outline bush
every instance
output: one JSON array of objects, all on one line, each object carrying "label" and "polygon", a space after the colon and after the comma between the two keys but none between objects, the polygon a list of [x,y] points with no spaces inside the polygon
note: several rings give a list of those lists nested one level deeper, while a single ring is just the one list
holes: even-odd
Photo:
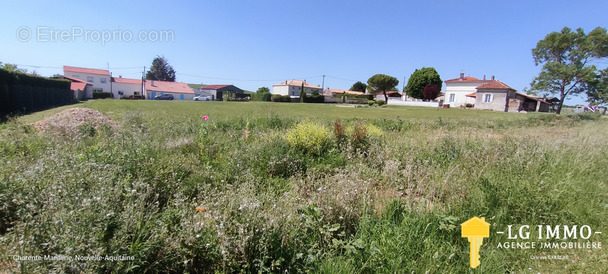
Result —
[{"label": "bush", "polygon": [[375,102],[379,105],[377,106],[381,106],[385,105],[385,101],[383,100],[378,100]]},{"label": "bush", "polygon": [[304,122],[299,124],[294,128],[289,131],[286,135],[286,139],[292,147],[306,153],[316,155],[320,155],[326,151],[331,143],[331,133],[328,128],[322,125],[310,122]]},{"label": "bush", "polygon": [[307,103],[324,103],[324,96],[322,95],[314,95],[310,96],[305,96],[304,98],[304,102]]},{"label": "bush", "polygon": [[100,99],[113,98],[112,93],[108,92],[93,92],[93,99]]},{"label": "bush", "polygon": [[286,95],[287,96],[279,95],[272,95],[271,97],[271,101],[274,102],[291,102],[291,97]]},{"label": "bush", "polygon": [[256,93],[252,95],[251,100],[254,101],[271,101],[271,96],[273,95],[269,92],[263,92],[261,93]]},{"label": "bush", "polygon": [[368,103],[369,106],[373,106],[375,103],[375,101],[371,100],[369,100]]}]

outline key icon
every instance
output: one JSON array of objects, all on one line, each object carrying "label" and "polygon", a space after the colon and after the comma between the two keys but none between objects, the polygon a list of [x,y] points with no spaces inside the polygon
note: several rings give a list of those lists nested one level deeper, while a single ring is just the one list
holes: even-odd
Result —
[{"label": "key icon", "polygon": [[480,265],[479,254],[479,249],[483,242],[483,238],[489,237],[489,230],[490,224],[485,221],[485,217],[480,218],[474,217],[461,224],[461,236],[467,238],[470,243],[470,267],[475,268]]}]

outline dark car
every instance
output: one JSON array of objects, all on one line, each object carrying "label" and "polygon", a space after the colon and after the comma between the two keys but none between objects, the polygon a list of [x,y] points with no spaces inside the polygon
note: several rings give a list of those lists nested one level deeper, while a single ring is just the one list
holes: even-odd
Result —
[{"label": "dark car", "polygon": [[170,94],[162,94],[157,96],[156,95],[155,100],[174,100],[174,96]]}]

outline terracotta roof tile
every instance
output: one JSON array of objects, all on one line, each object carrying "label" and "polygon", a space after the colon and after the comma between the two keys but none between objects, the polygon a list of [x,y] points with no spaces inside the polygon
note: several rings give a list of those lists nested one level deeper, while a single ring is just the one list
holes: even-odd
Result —
[{"label": "terracotta roof tile", "polygon": [[365,93],[357,91],[344,90],[334,89],[328,89],[330,88],[326,89],[332,93],[341,94],[347,93],[346,94],[362,95]]},{"label": "terracotta roof tile", "polygon": [[503,83],[497,80],[490,80],[489,82],[483,85],[476,87],[476,89],[499,89],[503,90],[507,89],[510,90],[514,90],[514,89]]},{"label": "terracotta roof tile", "polygon": [[468,76],[461,78],[457,78],[444,81],[447,82],[467,82],[486,81],[488,80],[481,80],[474,77]]},{"label": "terracotta roof tile", "polygon": [[140,79],[133,79],[117,77],[112,77],[111,81],[117,83],[134,84],[140,85],[142,84],[142,80]]},{"label": "terracotta roof tile", "polygon": [[146,91],[153,91],[173,93],[194,94],[194,91],[186,83],[180,82],[172,82],[153,80],[145,80],[145,87]]},{"label": "terracotta roof tile", "polygon": [[68,72],[85,73],[92,74],[105,75],[110,76],[110,72],[107,70],[96,69],[84,68],[68,66],[66,66],[64,64],[63,68],[64,72],[70,71]]},{"label": "terracotta roof tile", "polygon": [[302,85],[303,82],[305,87],[317,89],[321,89],[321,87],[310,84],[309,84],[301,80],[297,80],[293,79],[291,80],[287,80],[287,81],[272,85],[275,86],[296,86],[301,87]]}]

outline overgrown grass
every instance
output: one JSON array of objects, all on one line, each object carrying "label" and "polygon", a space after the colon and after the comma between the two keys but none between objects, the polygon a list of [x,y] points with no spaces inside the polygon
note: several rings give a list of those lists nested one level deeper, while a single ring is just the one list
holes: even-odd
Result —
[{"label": "overgrown grass", "polygon": [[[608,207],[607,168],[606,118],[591,115],[557,116],[542,114],[515,114],[468,110],[393,107],[368,109],[309,104],[202,102],[162,102],[95,100],[78,105],[98,110],[121,122],[120,129],[93,130],[84,125],[76,136],[41,134],[27,124],[57,112],[62,108],[34,114],[0,125],[0,271],[45,272],[287,272],[464,272],[469,271],[468,241],[460,236],[459,224],[473,216],[484,216],[492,225],[492,231],[505,231],[508,224],[587,224],[597,231],[606,231]],[[482,272],[606,272],[606,250],[509,250],[496,248],[497,243],[507,241],[506,235],[492,234],[481,248]],[[133,256],[131,261],[15,261],[12,256],[57,255],[73,256]],[[530,256],[543,254],[569,254],[569,260],[530,260]],[[324,130],[317,138],[307,139],[307,130],[318,127]],[[606,242],[605,232],[593,240]]]}]

